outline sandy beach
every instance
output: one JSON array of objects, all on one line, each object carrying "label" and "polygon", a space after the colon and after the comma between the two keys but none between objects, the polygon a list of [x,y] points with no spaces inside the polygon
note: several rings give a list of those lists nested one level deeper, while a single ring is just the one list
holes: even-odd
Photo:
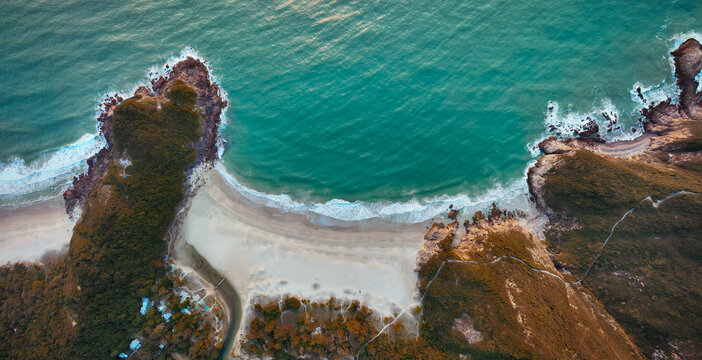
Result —
[{"label": "sandy beach", "polygon": [[60,252],[65,250],[72,236],[72,230],[75,224],[66,214],[63,199],[55,198],[16,209],[0,207],[0,260],[0,264],[19,262],[36,262],[41,261],[42,256],[50,252]]},{"label": "sandy beach", "polygon": [[218,172],[211,171],[209,180],[194,197],[180,233],[185,241],[192,246],[219,272],[228,278],[241,298],[245,310],[257,295],[278,295],[291,294],[307,298],[325,300],[332,296],[347,299],[358,299],[375,310],[387,314],[404,309],[408,310],[416,304],[416,275],[414,271],[416,253],[422,246],[426,225],[350,223],[343,227],[326,227],[314,224],[303,215],[281,212],[275,209],[258,206],[241,196],[229,186]]}]

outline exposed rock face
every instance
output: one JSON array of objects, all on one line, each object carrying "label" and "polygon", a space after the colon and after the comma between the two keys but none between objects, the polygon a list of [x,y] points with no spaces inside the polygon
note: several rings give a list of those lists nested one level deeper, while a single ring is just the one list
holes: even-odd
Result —
[{"label": "exposed rock face", "polygon": [[654,161],[658,158],[671,156],[671,163],[688,161],[692,158],[698,159],[700,154],[687,154],[683,156],[674,156],[664,153],[675,147],[677,143],[690,137],[691,124],[702,119],[702,92],[696,93],[698,82],[694,79],[702,70],[702,46],[696,39],[688,39],[679,48],[672,52],[677,80],[677,84],[681,91],[679,104],[674,104],[671,98],[657,104],[652,103],[646,108],[641,109],[641,114],[645,117],[644,126],[644,134],[637,140],[606,144],[601,139],[591,138],[572,138],[559,140],[555,137],[549,137],[537,145],[545,155],[539,158],[536,164],[528,170],[528,183],[530,192],[539,209],[553,220],[554,213],[546,206],[542,189],[546,174],[559,164],[559,157],[572,155],[574,150],[583,149],[600,154],[617,156],[622,153],[626,158],[634,154],[642,154],[644,158]]},{"label": "exposed rock face", "polygon": [[461,333],[465,337],[467,342],[472,345],[478,342],[482,341],[482,334],[473,327],[473,321],[471,317],[464,313],[461,317],[454,319],[453,325],[452,329],[457,331]]},{"label": "exposed rock face", "polygon": [[423,248],[418,251],[416,258],[416,264],[415,271],[417,270],[434,256],[442,251],[442,242],[446,240],[448,236],[452,237],[455,235],[459,225],[458,221],[455,221],[447,225],[438,222],[434,223],[424,237],[425,241]]},{"label": "exposed rock face", "polygon": [[71,187],[65,191],[63,195],[67,213],[72,214],[74,208],[82,202],[87,194],[91,192],[97,182],[106,172],[111,159],[111,151],[114,139],[112,133],[112,124],[114,108],[123,100],[117,93],[112,96],[109,96],[99,105],[102,110],[97,119],[99,129],[106,141],[107,145],[96,154],[87,159],[88,166],[88,171],[74,178]]},{"label": "exposed rock face", "polygon": [[595,120],[589,117],[588,116],[586,123],[582,125],[582,127],[578,130],[577,130],[575,134],[581,137],[589,137],[595,135],[599,132],[599,126]]},{"label": "exposed rock face", "polygon": [[694,78],[702,69],[702,46],[696,39],[692,38],[687,40],[674,51],[672,52],[677,80],[677,86],[681,91],[679,96],[681,108],[691,119],[702,119],[702,110],[700,107],[700,100],[702,93],[697,93],[698,82]]},{"label": "exposed rock face", "polygon": [[[217,84],[210,81],[207,67],[199,60],[188,57],[188,58],[176,64],[167,76],[152,80],[151,88],[143,86],[136,90],[135,95],[146,97],[159,97],[164,95],[163,91],[178,79],[194,87],[197,93],[197,106],[203,110],[204,122],[201,128],[201,139],[196,164],[213,161],[217,158],[218,150],[218,131],[221,120],[220,116],[227,103],[221,96],[221,92]],[[106,147],[101,150],[87,160],[89,167],[88,171],[74,178],[72,186],[64,192],[63,196],[66,204],[66,210],[70,215],[76,206],[80,205],[86,197],[94,188],[98,181],[106,172],[112,158],[112,152],[114,139],[112,133],[112,124],[114,108],[123,100],[117,93],[106,98],[100,106],[102,110],[98,118],[99,128],[107,143]]]},{"label": "exposed rock face", "polygon": [[455,221],[446,225],[438,222],[434,223],[430,229],[424,237],[425,240],[430,241],[434,241],[441,240],[445,238],[450,235],[454,235],[458,227],[458,223],[459,222]]}]

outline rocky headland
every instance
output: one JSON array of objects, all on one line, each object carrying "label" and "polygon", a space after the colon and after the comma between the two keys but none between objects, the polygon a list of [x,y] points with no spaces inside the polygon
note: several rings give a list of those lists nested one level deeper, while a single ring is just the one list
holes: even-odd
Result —
[{"label": "rocky headland", "polygon": [[[175,81],[180,80],[193,87],[197,94],[197,101],[196,106],[200,109],[203,119],[200,131],[200,138],[197,148],[197,159],[193,167],[199,164],[210,163],[218,158],[219,132],[222,112],[228,106],[227,102],[222,96],[222,92],[217,83],[211,80],[208,68],[201,60],[189,57],[168,68],[167,74],[150,80],[150,86],[140,86],[133,94],[141,97],[154,99],[163,98],[165,90],[169,88]],[[81,205],[87,196],[106,172],[112,159],[114,146],[113,123],[114,109],[125,99],[116,93],[108,96],[99,104],[100,112],[97,118],[99,131],[106,140],[106,146],[87,160],[89,166],[87,171],[74,177],[72,184],[63,194],[67,213],[71,214],[76,207]]]},{"label": "rocky headland", "polygon": [[138,89],[133,96],[125,99],[116,94],[105,99],[97,122],[108,145],[88,160],[89,170],[74,179],[73,186],[64,193],[67,212],[73,213],[77,205],[81,207],[67,253],[49,264],[2,267],[0,276],[2,316],[0,320],[1,352],[11,358],[114,358],[126,356],[139,359],[156,358],[167,354],[195,359],[217,358],[228,335],[228,302],[216,288],[224,281],[205,267],[199,267],[203,274],[193,273],[192,262],[181,268],[168,257],[168,244],[172,242],[171,231],[179,219],[176,215],[182,211],[201,182],[201,176],[217,157],[221,114],[227,104],[217,84],[211,80],[207,66],[198,59],[186,58],[167,70],[165,75]]},{"label": "rocky headland", "polygon": [[[568,138],[550,137],[537,144],[543,154],[528,171],[527,178],[531,200],[548,219],[542,239],[525,229],[524,214],[504,213],[493,204],[487,215],[477,212],[465,221],[462,230],[455,209],[450,209],[449,224],[438,222],[429,227],[423,247],[417,254],[418,287],[421,295],[422,319],[420,338],[443,351],[444,357],[461,359],[490,357],[531,358],[694,359],[702,355],[700,285],[699,278],[700,266],[702,219],[702,95],[695,79],[702,69],[702,47],[696,39],[689,39],[672,52],[679,93],[678,98],[652,104],[638,91],[646,106],[641,111],[644,132],[634,140],[608,143],[598,136],[599,127],[593,119],[583,119],[583,125]],[[617,126],[617,118],[604,114],[608,131]]]},{"label": "rocky headland", "polygon": [[702,69],[702,46],[696,39],[688,39],[672,52],[679,93],[677,101],[671,99],[658,103],[650,103],[640,95],[647,107],[641,110],[644,132],[640,137],[632,141],[605,143],[597,139],[579,137],[561,140],[551,137],[541,142],[538,147],[544,154],[528,172],[528,182],[530,193],[537,206],[549,219],[545,241],[549,257],[567,280],[580,280],[622,326],[647,357],[658,359],[692,359],[702,355],[700,287],[699,278],[687,274],[700,272],[699,254],[702,249],[699,239],[702,228],[702,134],[702,92],[697,91],[699,84],[695,79]]}]

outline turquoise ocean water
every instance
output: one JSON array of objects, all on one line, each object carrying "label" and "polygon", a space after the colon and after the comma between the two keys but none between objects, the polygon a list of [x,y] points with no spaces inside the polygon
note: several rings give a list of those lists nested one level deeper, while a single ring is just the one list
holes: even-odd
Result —
[{"label": "turquoise ocean water", "polygon": [[[590,113],[612,112],[624,125],[622,131],[602,134],[611,137],[631,137],[640,106],[631,91],[641,85],[650,99],[661,99],[675,90],[668,52],[686,38],[702,32],[702,1],[611,1],[607,2],[497,1],[278,0],[266,1],[163,1],[158,4],[141,1],[99,2],[67,1],[61,2],[4,0],[0,5],[0,47],[3,51],[0,70],[0,204],[21,203],[58,194],[82,167],[84,160],[103,145],[94,128],[97,105],[106,93],[129,92],[146,80],[147,72],[183,55],[196,53],[207,60],[217,80],[228,93],[230,124],[222,132],[228,144],[220,168],[241,191],[268,204],[294,210],[304,209],[342,219],[360,219],[385,215],[400,221],[425,220],[450,203],[464,206],[525,195],[524,170],[534,156],[528,147],[546,135],[545,123],[572,123]],[[547,117],[550,104],[555,110]]]}]

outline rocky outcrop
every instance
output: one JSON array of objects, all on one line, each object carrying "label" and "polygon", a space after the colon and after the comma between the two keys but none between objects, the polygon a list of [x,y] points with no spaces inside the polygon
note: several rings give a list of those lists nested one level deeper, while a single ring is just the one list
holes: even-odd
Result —
[{"label": "rocky outcrop", "polygon": [[[575,133],[578,137],[559,140],[555,137],[549,137],[537,145],[544,154],[528,171],[527,180],[530,194],[537,207],[553,221],[555,213],[545,204],[543,188],[547,174],[557,166],[563,157],[572,155],[575,150],[584,149],[600,155],[628,158],[637,155],[642,161],[655,162],[662,158],[670,159],[665,161],[675,163],[679,157],[681,162],[702,157],[699,153],[681,156],[669,154],[670,150],[679,148],[679,143],[695,136],[691,131],[694,124],[702,118],[702,92],[697,92],[698,82],[694,79],[702,70],[702,46],[696,39],[689,39],[672,52],[677,82],[680,92],[678,104],[669,98],[659,103],[649,103],[647,107],[640,110],[644,118],[643,123],[644,133],[636,140],[607,143],[596,137],[581,137],[588,134]],[[609,122],[608,129],[616,123],[616,119],[603,114]],[[639,87],[637,94],[646,103]]]},{"label": "rocky outcrop", "polygon": [[67,214],[72,215],[74,208],[81,203],[92,190],[97,182],[106,172],[111,160],[111,151],[114,140],[112,132],[112,122],[114,109],[124,100],[118,93],[111,96],[107,96],[100,105],[101,111],[97,118],[99,131],[105,139],[107,144],[96,154],[87,159],[88,168],[87,172],[80,174],[74,178],[71,186],[63,193]]},{"label": "rocky outcrop", "polygon": [[428,231],[424,237],[425,241],[423,247],[417,252],[415,271],[422,267],[424,265],[433,257],[443,251],[443,242],[453,239],[459,226],[458,221],[454,221],[446,225],[439,222],[435,222]]},{"label": "rocky outcrop", "polygon": [[692,38],[687,40],[676,49],[675,51],[671,52],[675,66],[675,74],[677,78],[677,85],[680,90],[679,100],[682,109],[691,119],[702,119],[702,105],[700,101],[702,94],[697,92],[698,84],[695,78],[702,69],[702,46],[696,39]]},{"label": "rocky outcrop", "polygon": [[203,111],[204,122],[201,128],[201,138],[198,155],[197,163],[213,161],[217,158],[218,154],[219,127],[220,127],[222,111],[227,107],[227,101],[223,99],[222,92],[217,83],[210,81],[209,71],[206,65],[198,59],[188,58],[174,65],[168,78],[160,78],[152,81],[152,85],[154,92],[158,94],[165,88],[177,79],[179,79],[194,87],[198,95],[196,105]]},{"label": "rocky outcrop", "polygon": [[[151,87],[141,86],[135,91],[135,95],[158,98],[164,96],[163,92],[175,81],[179,79],[194,88],[197,94],[197,107],[202,110],[203,119],[197,161],[192,165],[210,162],[216,159],[218,155],[218,148],[219,130],[222,111],[227,107],[227,102],[223,99],[221,91],[218,85],[210,80],[209,72],[207,66],[200,60],[189,57],[174,65],[171,71],[165,76],[151,80]],[[67,213],[72,214],[75,207],[81,204],[106,172],[112,159],[113,142],[112,125],[114,109],[124,100],[117,94],[106,98],[100,105],[101,111],[97,119],[100,131],[106,140],[107,145],[96,154],[90,157],[87,161],[89,167],[87,172],[81,174],[73,179],[72,185],[63,194]]]},{"label": "rocky outcrop", "polygon": [[[695,79],[702,70],[702,44],[691,38],[672,53],[680,98],[654,103],[648,102],[638,88],[637,95],[648,106],[641,110],[644,133],[636,140],[607,143],[595,142],[580,138],[559,140],[553,136],[537,145],[544,154],[528,171],[527,180],[532,201],[550,219],[545,230],[547,249],[539,244],[527,249],[544,270],[554,271],[544,259],[549,258],[561,276],[571,280],[587,275],[587,281],[579,282],[603,304],[607,312],[619,320],[638,346],[648,354],[660,353],[669,358],[692,358],[700,354],[696,332],[691,325],[683,325],[699,307],[698,296],[692,291],[696,278],[685,276],[691,271],[686,267],[690,262],[685,252],[668,252],[667,248],[686,247],[690,239],[699,235],[696,224],[688,225],[685,219],[697,216],[698,200],[681,198],[676,206],[668,206],[668,215],[646,218],[647,204],[642,207],[641,199],[652,193],[669,194],[683,189],[697,192],[702,164],[702,92],[697,92],[698,83]],[[458,248],[467,256],[490,248],[482,239],[479,227],[468,232],[465,241],[458,242]],[[631,285],[620,274],[633,274],[639,283]],[[615,230],[624,217],[631,232]],[[675,298],[665,298],[658,295],[676,293]],[[605,244],[608,258],[598,256],[605,251]],[[601,246],[598,253],[592,250],[597,245]],[[660,239],[665,239],[666,245],[661,247]],[[650,264],[667,264],[658,267]]]}]

